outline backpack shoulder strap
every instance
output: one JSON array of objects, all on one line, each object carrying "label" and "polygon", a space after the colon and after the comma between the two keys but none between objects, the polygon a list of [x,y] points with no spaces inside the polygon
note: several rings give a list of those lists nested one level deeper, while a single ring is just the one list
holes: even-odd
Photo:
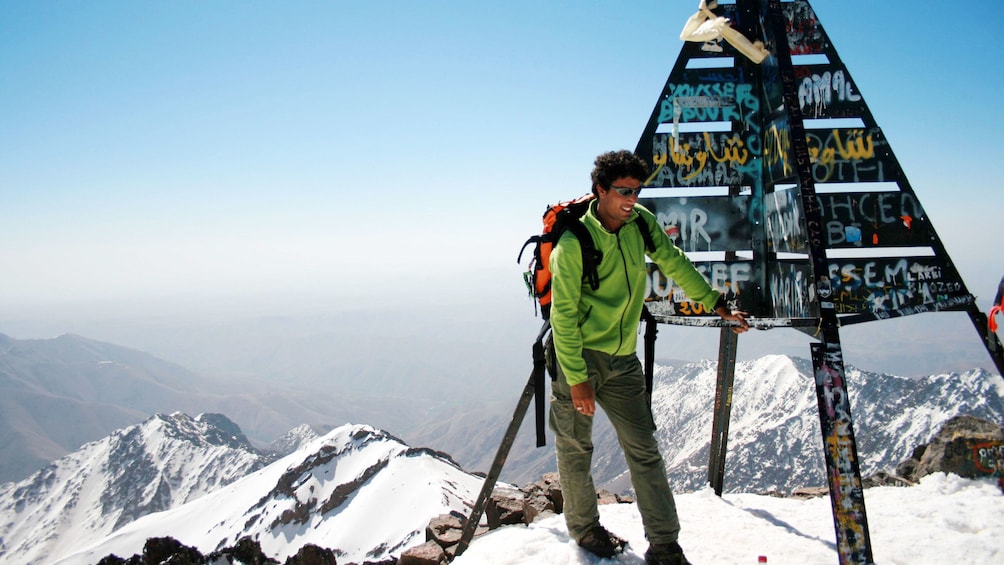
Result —
[{"label": "backpack shoulder strap", "polygon": [[576,219],[569,223],[568,228],[576,237],[579,242],[582,254],[583,276],[583,280],[588,283],[593,290],[597,290],[600,284],[598,272],[598,266],[602,259],[602,252],[596,248],[595,243],[587,227],[580,220]]},{"label": "backpack shoulder strap", "polygon": [[655,242],[651,233],[649,224],[640,213],[639,213],[633,222],[637,223],[645,244],[645,248],[648,253],[651,253],[655,251]]},{"label": "backpack shoulder strap", "polygon": [[644,360],[643,367],[645,376],[646,390],[649,396],[649,401],[651,401],[651,395],[653,391],[654,369],[655,346],[658,330],[657,326],[658,322],[645,305],[641,314],[641,320],[645,321],[644,344]]}]

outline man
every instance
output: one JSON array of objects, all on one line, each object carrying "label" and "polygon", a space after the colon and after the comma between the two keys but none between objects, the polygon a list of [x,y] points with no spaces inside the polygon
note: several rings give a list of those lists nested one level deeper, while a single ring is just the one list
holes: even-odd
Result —
[{"label": "man", "polygon": [[569,533],[582,548],[606,558],[622,551],[625,542],[600,526],[595,489],[591,473],[592,421],[597,403],[609,417],[624,452],[649,545],[645,561],[656,565],[688,563],[677,541],[680,528],[674,501],[654,434],[655,426],[648,399],[643,370],[636,353],[638,326],[645,296],[646,248],[640,229],[649,229],[656,247],[648,256],[683,289],[690,299],[716,311],[723,319],[737,322],[736,333],[748,330],[744,312],[730,311],[724,301],[662,230],[652,213],[637,204],[643,180],[649,176],[646,164],[630,151],[616,151],[598,156],[592,174],[592,190],[596,197],[582,219],[603,257],[597,266],[600,283],[596,290],[583,281],[582,251],[576,236],[568,229],[551,255],[552,286],[551,327],[558,375],[553,385],[549,422],[554,433],[558,468],[564,496],[564,513]]}]

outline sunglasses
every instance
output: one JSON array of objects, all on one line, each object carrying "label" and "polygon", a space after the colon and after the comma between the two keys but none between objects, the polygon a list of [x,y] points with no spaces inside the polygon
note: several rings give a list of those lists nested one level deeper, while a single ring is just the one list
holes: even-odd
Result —
[{"label": "sunglasses", "polygon": [[639,196],[642,189],[641,187],[637,188],[632,188],[611,186],[610,188],[618,193],[621,197]]}]

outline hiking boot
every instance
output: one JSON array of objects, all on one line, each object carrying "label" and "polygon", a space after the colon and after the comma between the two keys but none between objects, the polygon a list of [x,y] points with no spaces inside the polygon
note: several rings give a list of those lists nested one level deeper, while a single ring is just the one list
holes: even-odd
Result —
[{"label": "hiking boot", "polygon": [[578,541],[578,545],[584,549],[597,556],[604,558],[609,558],[623,552],[626,545],[627,541],[611,533],[602,526],[598,525],[592,528],[583,536]]},{"label": "hiking boot", "polygon": [[645,560],[647,565],[691,565],[684,555],[683,550],[677,542],[673,542],[669,544],[651,544],[645,554]]}]

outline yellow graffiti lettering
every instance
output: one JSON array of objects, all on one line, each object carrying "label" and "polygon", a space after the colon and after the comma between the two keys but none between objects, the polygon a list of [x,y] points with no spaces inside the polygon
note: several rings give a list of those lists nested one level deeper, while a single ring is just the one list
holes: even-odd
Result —
[{"label": "yellow graffiti lettering", "polygon": [[725,140],[725,147],[723,147],[721,156],[716,155],[713,148],[714,146],[710,134],[706,131],[703,135],[710,154],[712,159],[720,163],[731,163],[740,165],[744,165],[748,160],[750,155],[748,150],[744,149],[745,144],[737,133]]},{"label": "yellow graffiti lettering", "polygon": [[861,160],[874,157],[874,147],[873,140],[871,135],[864,135],[863,130],[856,130],[849,132],[846,146],[841,144],[840,138],[838,134],[838,130],[833,130],[834,139],[836,140],[837,150],[843,159]]}]

